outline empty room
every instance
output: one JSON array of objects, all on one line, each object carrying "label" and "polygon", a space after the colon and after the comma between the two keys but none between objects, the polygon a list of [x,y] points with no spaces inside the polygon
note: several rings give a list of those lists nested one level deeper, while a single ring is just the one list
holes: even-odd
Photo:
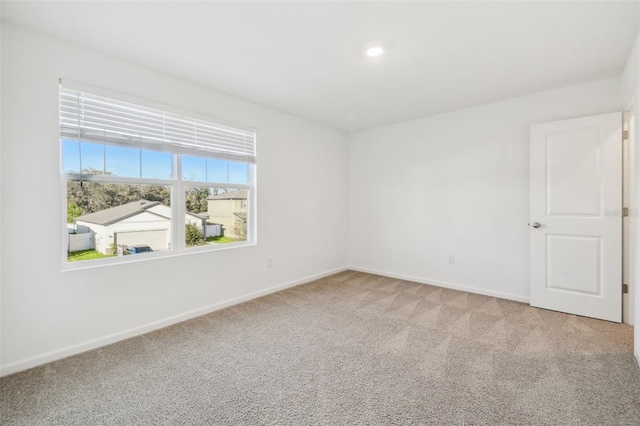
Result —
[{"label": "empty room", "polygon": [[265,424],[640,425],[640,315],[640,69],[640,1],[8,1],[0,3],[0,421],[1,425],[242,425]]}]

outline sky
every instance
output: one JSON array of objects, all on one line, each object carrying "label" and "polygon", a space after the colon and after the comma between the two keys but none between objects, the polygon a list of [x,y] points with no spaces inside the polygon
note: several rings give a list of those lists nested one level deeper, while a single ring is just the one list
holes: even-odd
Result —
[{"label": "sky", "polygon": [[[81,170],[92,169],[109,172],[114,175],[125,177],[138,177],[154,179],[172,179],[172,162],[170,153],[131,148],[70,140],[62,140],[62,171],[70,173]],[[183,180],[243,184],[248,184],[248,164],[244,163],[203,157],[182,155]]]}]

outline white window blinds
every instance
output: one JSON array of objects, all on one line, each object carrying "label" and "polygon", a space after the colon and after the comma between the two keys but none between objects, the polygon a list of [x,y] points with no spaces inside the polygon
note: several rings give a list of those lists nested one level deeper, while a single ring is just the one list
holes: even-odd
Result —
[{"label": "white window blinds", "polygon": [[120,145],[141,147],[149,149],[166,151],[179,154],[204,155],[239,161],[254,163],[256,155],[256,137],[255,132],[222,125],[199,119],[121,101],[60,86],[60,133],[62,138],[99,142]]}]

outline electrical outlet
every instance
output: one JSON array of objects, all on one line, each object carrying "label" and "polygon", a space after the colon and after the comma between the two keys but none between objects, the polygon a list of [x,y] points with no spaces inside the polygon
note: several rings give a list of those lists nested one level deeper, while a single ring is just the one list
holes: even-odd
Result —
[{"label": "electrical outlet", "polygon": [[267,258],[267,267],[268,269],[273,268],[273,259],[269,258],[268,260]]},{"label": "electrical outlet", "polygon": [[454,255],[448,255],[447,263],[449,264],[453,264],[455,263],[455,259]]}]

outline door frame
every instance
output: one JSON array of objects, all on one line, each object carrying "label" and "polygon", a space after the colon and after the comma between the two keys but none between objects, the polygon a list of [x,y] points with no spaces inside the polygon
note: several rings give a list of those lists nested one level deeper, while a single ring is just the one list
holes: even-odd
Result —
[{"label": "door frame", "polygon": [[634,303],[635,285],[634,278],[635,268],[634,259],[636,247],[635,229],[638,225],[637,221],[640,212],[635,193],[636,172],[635,167],[635,127],[634,104],[623,110],[623,117],[622,130],[628,132],[628,137],[622,141],[623,155],[622,165],[623,169],[623,207],[627,207],[629,212],[627,217],[623,217],[622,230],[622,271],[623,283],[628,285],[628,293],[622,293],[622,323],[633,325],[635,308]]}]

